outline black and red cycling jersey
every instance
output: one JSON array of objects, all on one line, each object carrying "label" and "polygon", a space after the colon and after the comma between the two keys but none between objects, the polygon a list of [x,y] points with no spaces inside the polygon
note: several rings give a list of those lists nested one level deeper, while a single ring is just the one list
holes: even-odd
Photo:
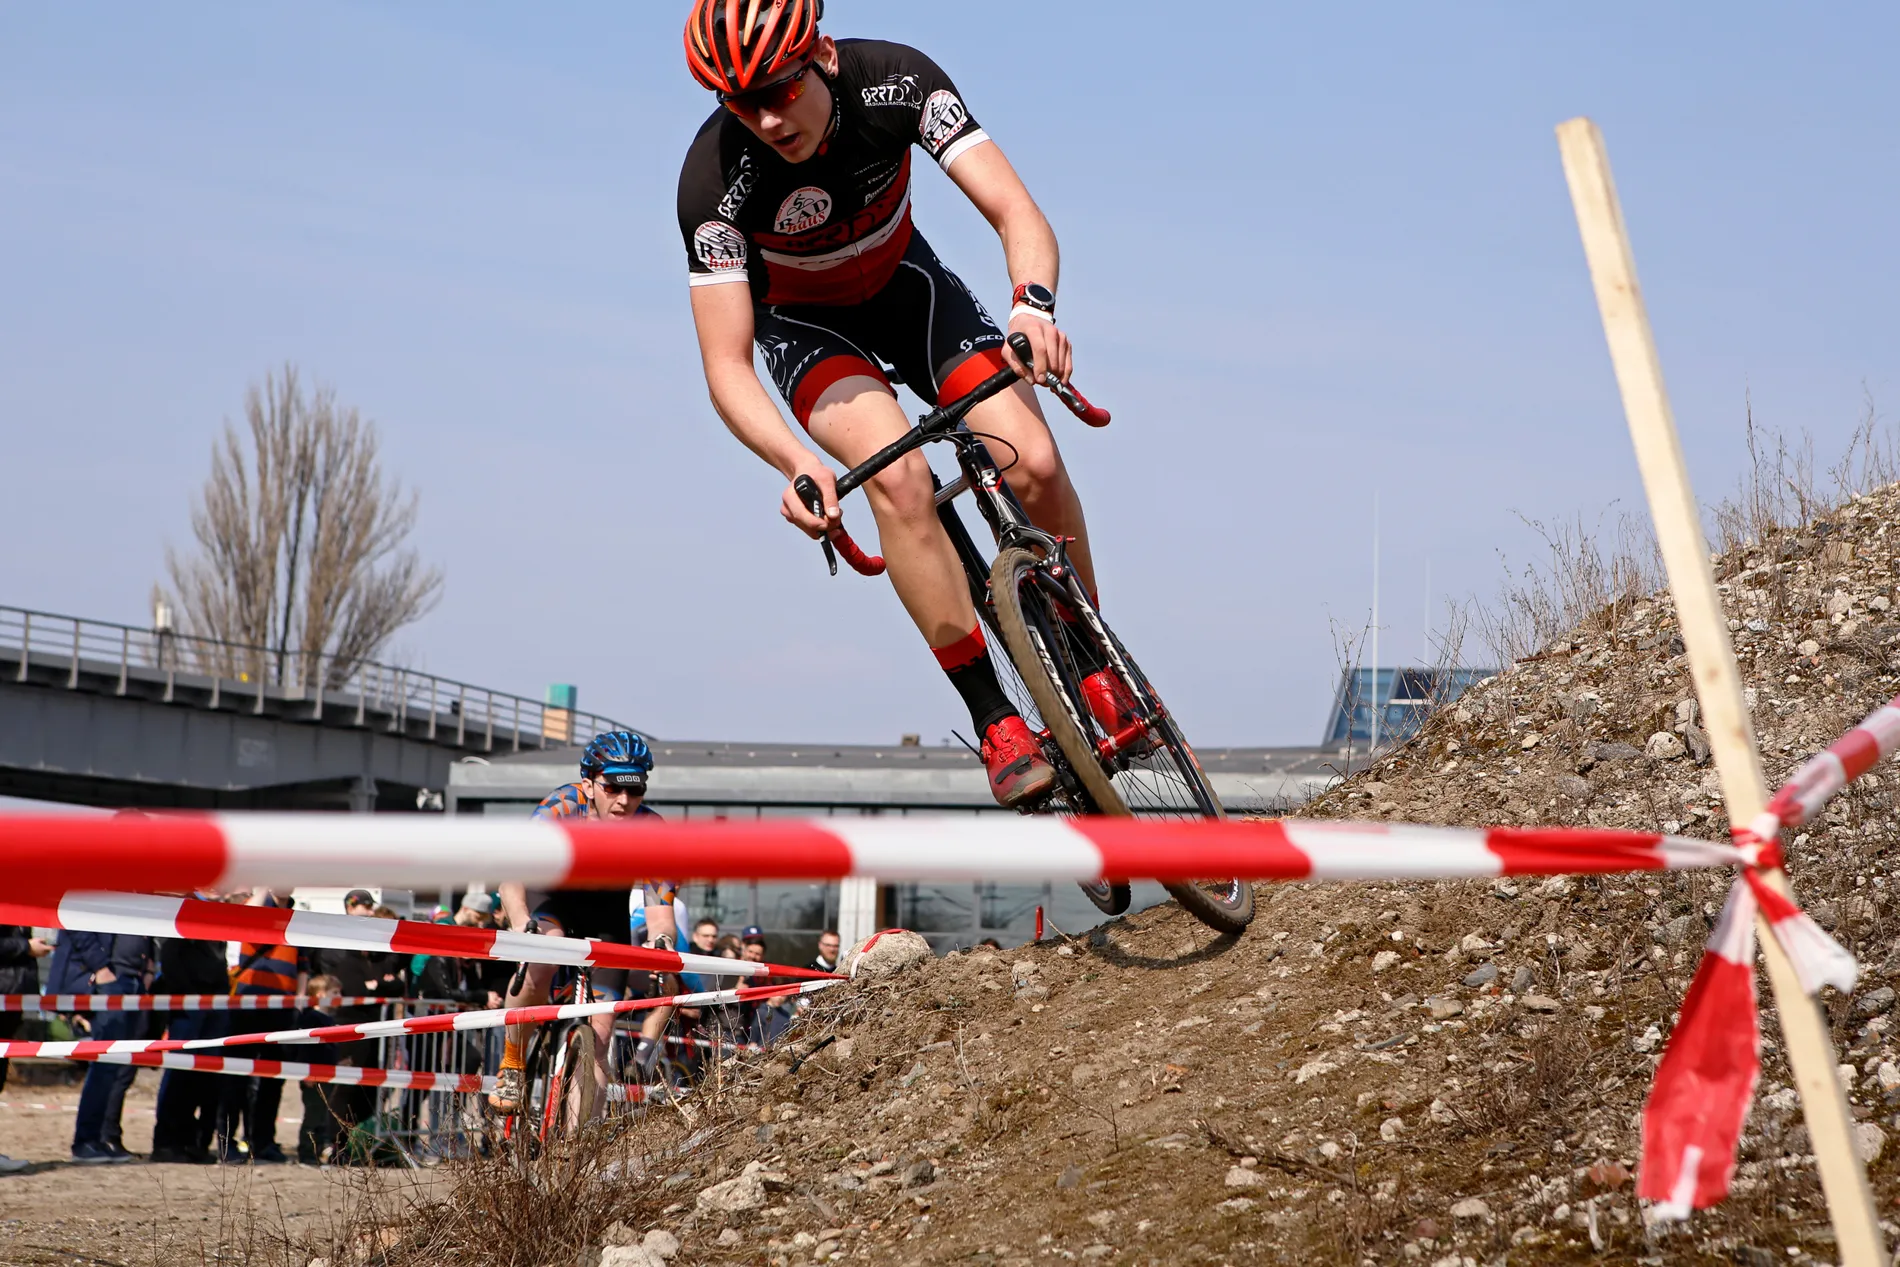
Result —
[{"label": "black and red cycling jersey", "polygon": [[698,132],[681,171],[678,206],[692,286],[746,282],[760,305],[860,305],[879,293],[896,274],[912,241],[910,147],[917,144],[945,170],[963,153],[987,139],[947,74],[918,49],[874,40],[839,40],[839,74],[830,82],[834,115],[828,139],[811,160],[791,164],[722,107]]}]

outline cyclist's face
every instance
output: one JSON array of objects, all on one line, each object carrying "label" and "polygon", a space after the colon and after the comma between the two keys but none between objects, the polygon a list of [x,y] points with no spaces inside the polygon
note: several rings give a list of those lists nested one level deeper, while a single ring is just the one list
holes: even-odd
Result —
[{"label": "cyclist's face", "polygon": [[597,813],[603,818],[619,818],[633,814],[644,797],[624,788],[614,788],[603,779],[587,780],[590,799]]},{"label": "cyclist's face", "polygon": [[[815,155],[825,139],[831,120],[833,101],[829,85],[813,70],[807,70],[804,90],[796,99],[781,109],[764,109],[737,115],[746,126],[789,162],[802,163]],[[815,64],[835,75],[837,64],[836,46],[828,37],[820,37],[815,54]]]}]

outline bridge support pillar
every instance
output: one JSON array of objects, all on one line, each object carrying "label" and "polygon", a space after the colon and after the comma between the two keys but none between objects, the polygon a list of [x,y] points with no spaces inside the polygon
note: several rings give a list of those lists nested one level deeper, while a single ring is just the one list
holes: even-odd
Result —
[{"label": "bridge support pillar", "polygon": [[366,773],[354,779],[349,795],[349,810],[353,813],[371,813],[375,811],[378,794],[378,786],[374,778]]}]

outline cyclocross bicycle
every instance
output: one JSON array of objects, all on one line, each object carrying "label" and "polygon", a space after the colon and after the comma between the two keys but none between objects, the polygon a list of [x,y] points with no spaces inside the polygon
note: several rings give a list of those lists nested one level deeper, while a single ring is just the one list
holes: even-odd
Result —
[{"label": "cyclocross bicycle", "polygon": [[[1066,557],[1067,540],[1034,527],[983,443],[963,422],[970,409],[1021,381],[1015,370],[1004,368],[959,399],[922,416],[917,427],[837,480],[840,500],[902,457],[935,441],[955,447],[961,475],[946,486],[933,475],[938,513],[963,565],[976,608],[991,633],[1001,638],[1014,672],[998,672],[1006,693],[1041,740],[1045,756],[1059,773],[1051,792],[1023,812],[1223,819],[1225,811],[1171,712],[1102,617]],[[1238,934],[1253,920],[1252,885],[1230,880],[1166,885],[1185,910],[1221,933]],[[1098,726],[1079,689],[1083,659],[1101,659],[1120,679],[1137,704],[1135,721],[1114,734]],[[820,542],[833,575],[839,552],[861,574],[878,575],[884,570],[883,559],[866,555],[840,526]],[[1090,426],[1106,425],[1110,417],[1049,372],[1041,383]],[[994,561],[983,557],[954,503],[970,493],[998,546]],[[1128,883],[1101,881],[1081,885],[1093,903],[1110,916],[1123,913],[1131,903]],[[816,515],[824,514],[821,494],[812,479],[801,475],[794,489]],[[1025,365],[1033,360],[1027,338],[1013,333],[1008,342]],[[1082,657],[1075,639],[1091,641],[1096,657]]]}]

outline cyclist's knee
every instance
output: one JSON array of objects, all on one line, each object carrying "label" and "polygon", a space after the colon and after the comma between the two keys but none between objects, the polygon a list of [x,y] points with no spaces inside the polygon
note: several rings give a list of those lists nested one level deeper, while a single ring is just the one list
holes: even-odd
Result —
[{"label": "cyclist's knee", "polygon": [[905,457],[874,478],[867,488],[880,519],[887,515],[899,522],[913,523],[935,515],[935,502],[929,467],[921,454],[913,453]]},{"label": "cyclist's knee", "polygon": [[1016,494],[1032,512],[1040,506],[1055,507],[1066,502],[1068,495],[1068,478],[1058,450],[1051,444],[1029,444],[1020,451],[1016,464],[1010,468],[1005,477]]}]

